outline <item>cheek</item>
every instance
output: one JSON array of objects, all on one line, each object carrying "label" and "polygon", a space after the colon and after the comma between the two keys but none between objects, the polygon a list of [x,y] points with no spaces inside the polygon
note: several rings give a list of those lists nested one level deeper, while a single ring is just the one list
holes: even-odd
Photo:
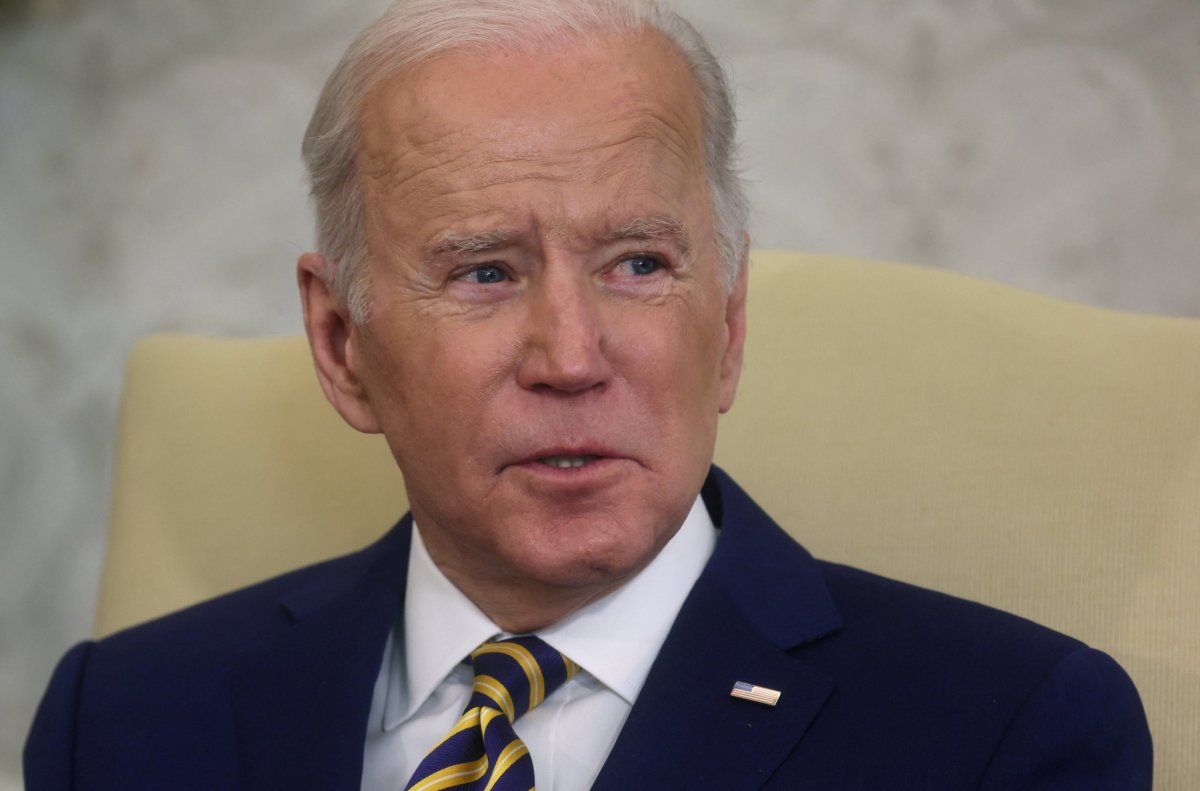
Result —
[{"label": "cheek", "polygon": [[[710,318],[696,316],[694,311],[674,308],[669,316],[651,313],[649,320],[627,322],[620,347],[621,369],[664,424],[691,423],[711,412],[715,415],[717,410],[721,341],[722,332]],[[650,310],[669,310],[662,306]]]},{"label": "cheek", "polygon": [[450,475],[447,467],[473,457],[468,451],[477,450],[501,426],[497,399],[513,376],[511,333],[500,323],[479,322],[465,325],[443,320],[413,328],[389,340],[392,353],[385,365],[387,377],[378,383],[385,392],[381,394],[390,414],[383,418],[388,441],[402,467],[438,467],[442,475]]},{"label": "cheek", "polygon": [[693,305],[680,316],[669,340],[671,345],[670,354],[687,373],[687,381],[694,386],[700,386],[703,392],[709,392],[719,375],[721,354],[725,329],[719,306],[712,299],[697,305]]},{"label": "cheek", "polygon": [[502,353],[504,332],[498,328],[484,324],[456,325],[444,319],[397,326],[388,329],[386,336],[376,339],[371,364],[380,373],[379,384],[413,407],[420,408],[436,407],[461,398],[476,398],[479,390],[495,379],[506,364],[506,355]]}]

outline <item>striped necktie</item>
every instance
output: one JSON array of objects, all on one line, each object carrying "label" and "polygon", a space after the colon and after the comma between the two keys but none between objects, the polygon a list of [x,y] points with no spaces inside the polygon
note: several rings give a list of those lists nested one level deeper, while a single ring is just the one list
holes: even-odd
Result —
[{"label": "striped necktie", "polygon": [[578,671],[578,666],[535,636],[523,636],[483,644],[471,654],[474,676],[473,691],[465,711],[448,735],[425,756],[404,791],[441,791],[446,788],[475,791],[529,791],[534,788],[533,765],[527,748],[515,734],[511,723],[544,700]]}]

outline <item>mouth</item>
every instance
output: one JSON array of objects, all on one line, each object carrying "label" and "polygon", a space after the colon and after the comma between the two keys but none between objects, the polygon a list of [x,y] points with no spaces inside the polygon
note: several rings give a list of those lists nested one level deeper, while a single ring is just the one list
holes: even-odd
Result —
[{"label": "mouth", "polygon": [[624,458],[624,455],[600,443],[588,442],[575,444],[547,445],[502,465],[501,469],[508,468],[522,468],[528,471],[538,470],[572,472],[594,472]]},{"label": "mouth", "polygon": [[580,468],[599,460],[601,456],[590,454],[582,454],[580,455],[555,455],[540,457],[536,459],[537,463],[550,467],[560,469]]},{"label": "mouth", "polygon": [[580,444],[571,446],[543,447],[516,462],[505,465],[501,470],[516,476],[521,486],[530,486],[537,496],[555,495],[576,498],[607,491],[633,469],[628,462],[633,461],[621,453],[595,443]]}]

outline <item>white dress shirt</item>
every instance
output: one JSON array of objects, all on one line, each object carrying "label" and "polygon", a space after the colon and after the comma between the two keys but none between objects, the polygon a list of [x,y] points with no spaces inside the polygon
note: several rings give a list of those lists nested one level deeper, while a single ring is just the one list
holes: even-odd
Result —
[{"label": "white dress shirt", "polygon": [[[530,751],[539,791],[585,791],[591,787],[611,749],[678,612],[712,552],[717,532],[699,496],[680,530],[645,569],[622,587],[536,634],[580,665],[583,670],[513,726]],[[413,529],[403,619],[388,639],[370,710],[364,752],[363,791],[401,791],[425,754],[447,734],[463,711],[470,696],[473,674],[464,658],[480,644],[504,632],[451,583],[431,560],[417,530]]]}]

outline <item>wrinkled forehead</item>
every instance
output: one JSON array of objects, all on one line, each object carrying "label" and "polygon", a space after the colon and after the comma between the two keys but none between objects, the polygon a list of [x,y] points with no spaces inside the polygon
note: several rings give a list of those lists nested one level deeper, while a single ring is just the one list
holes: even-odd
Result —
[{"label": "wrinkled forehead", "polygon": [[690,171],[704,170],[702,122],[697,88],[685,61],[670,41],[655,31],[584,36],[551,49],[490,52],[477,47],[455,49],[387,78],[367,94],[360,111],[359,171],[381,191],[391,192],[416,175],[441,166],[471,167],[483,163],[536,161],[572,167],[583,159],[604,168],[605,154],[631,145],[666,150]]}]

